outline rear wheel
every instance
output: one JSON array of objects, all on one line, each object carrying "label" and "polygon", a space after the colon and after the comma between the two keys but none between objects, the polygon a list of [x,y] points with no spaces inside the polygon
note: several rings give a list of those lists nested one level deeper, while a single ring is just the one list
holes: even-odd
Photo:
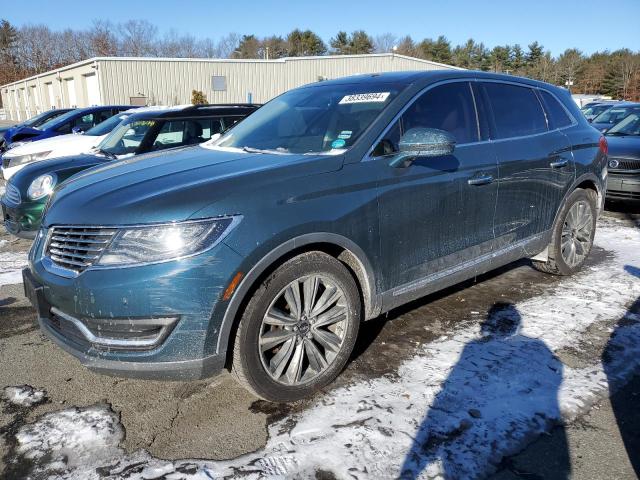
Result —
[{"label": "rear wheel", "polygon": [[353,349],[359,328],[361,309],[359,293],[353,277],[344,265],[333,257],[321,252],[309,252],[291,259],[278,268],[263,282],[250,299],[242,316],[235,339],[232,371],[240,383],[258,396],[271,401],[283,402],[294,401],[310,395],[332,381],[344,367]]},{"label": "rear wheel", "polygon": [[559,213],[554,226],[551,241],[548,247],[548,260],[544,262],[534,261],[533,264],[535,268],[546,273],[561,275],[570,275],[581,269],[592,248],[596,227],[597,210],[596,205],[596,193],[591,190],[577,189],[569,195],[565,204]]}]

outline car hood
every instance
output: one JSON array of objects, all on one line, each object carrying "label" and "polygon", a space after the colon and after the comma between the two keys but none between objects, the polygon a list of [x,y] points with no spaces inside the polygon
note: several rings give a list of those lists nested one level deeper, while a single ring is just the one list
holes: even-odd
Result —
[{"label": "car hood", "polygon": [[[50,206],[43,220],[43,225],[47,227],[56,224],[114,225],[179,221],[197,217],[196,212],[219,201],[232,194],[253,195],[260,196],[260,190],[270,183],[338,170],[342,167],[343,156],[290,155],[264,154],[214,150],[197,146],[162,152],[145,154],[97,167],[72,177],[54,193]],[[229,214],[242,212],[220,211],[219,214]]]},{"label": "car hood", "polygon": [[609,158],[616,157],[640,159],[640,136],[606,136],[608,147],[608,154]]},{"label": "car hood", "polygon": [[105,136],[92,136],[81,134],[67,134],[26,143],[13,148],[7,152],[6,157],[12,157],[50,151],[52,153],[47,157],[52,158],[56,156],[78,154],[86,152],[102,140]]},{"label": "car hood", "polygon": [[54,174],[57,178],[58,185],[71,174],[99,165],[112,161],[106,157],[95,155],[85,154],[83,155],[68,156],[32,163],[27,165],[12,176],[9,182],[20,190],[23,195],[26,195],[27,191],[33,180],[42,175],[47,174]]}]

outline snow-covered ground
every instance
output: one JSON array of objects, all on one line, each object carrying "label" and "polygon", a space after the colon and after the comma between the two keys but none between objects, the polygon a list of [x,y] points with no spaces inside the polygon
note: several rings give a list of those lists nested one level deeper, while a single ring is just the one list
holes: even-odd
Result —
[{"label": "snow-covered ground", "polygon": [[[166,461],[155,459],[142,450],[128,456],[119,446],[124,434],[117,415],[105,404],[50,413],[19,430],[17,453],[36,462],[39,473],[67,479],[120,478],[212,479],[227,475],[252,478],[314,477],[317,471],[330,472],[338,478],[429,478],[444,475],[451,478],[478,478],[492,472],[503,456],[515,453],[542,432],[589,409],[594,402],[607,395],[610,381],[625,378],[640,362],[640,318],[626,310],[640,295],[640,230],[607,221],[599,226],[595,244],[613,254],[612,258],[560,282],[541,295],[514,305],[495,305],[482,326],[468,324],[424,346],[415,356],[401,365],[396,374],[350,384],[318,397],[312,407],[270,425],[267,445],[259,451],[228,461]],[[592,357],[587,366],[571,367],[562,363],[557,354],[565,349],[588,349],[589,329],[603,331],[611,335],[608,351],[616,353],[608,364]]]},{"label": "snow-covered ground", "polygon": [[[27,252],[4,252],[0,251],[0,285],[18,284],[22,283],[22,276],[21,272],[23,267],[27,265]],[[0,243],[0,249],[2,246]]]}]

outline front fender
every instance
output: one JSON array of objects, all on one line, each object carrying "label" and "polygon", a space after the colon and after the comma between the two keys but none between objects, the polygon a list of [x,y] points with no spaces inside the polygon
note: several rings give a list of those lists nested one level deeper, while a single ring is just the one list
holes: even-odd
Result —
[{"label": "front fender", "polygon": [[365,252],[353,241],[341,235],[327,232],[318,232],[301,235],[284,242],[261,257],[248,271],[236,289],[226,309],[218,338],[217,352],[220,354],[226,351],[229,343],[231,333],[239,310],[246,296],[264,272],[289,253],[307,245],[318,244],[331,244],[345,249],[350,255],[346,262],[353,261],[357,262],[356,267],[362,272],[362,278],[359,277],[363,292],[365,312],[365,319],[373,318],[378,315],[381,309],[381,298],[375,288],[375,280],[373,267]]}]

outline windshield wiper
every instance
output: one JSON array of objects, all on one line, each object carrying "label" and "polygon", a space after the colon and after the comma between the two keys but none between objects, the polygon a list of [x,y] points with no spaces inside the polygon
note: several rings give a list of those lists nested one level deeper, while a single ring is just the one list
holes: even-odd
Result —
[{"label": "windshield wiper", "polygon": [[607,135],[612,136],[626,136],[630,135],[630,134],[623,132],[607,132]]},{"label": "windshield wiper", "polygon": [[242,146],[242,150],[248,153],[272,154],[282,155],[286,155],[289,153],[281,151],[277,150],[261,149],[256,148],[247,146]]},{"label": "windshield wiper", "polygon": [[112,159],[116,159],[119,157],[113,153],[100,148],[96,148],[95,150],[96,152],[105,156],[108,158]]}]

